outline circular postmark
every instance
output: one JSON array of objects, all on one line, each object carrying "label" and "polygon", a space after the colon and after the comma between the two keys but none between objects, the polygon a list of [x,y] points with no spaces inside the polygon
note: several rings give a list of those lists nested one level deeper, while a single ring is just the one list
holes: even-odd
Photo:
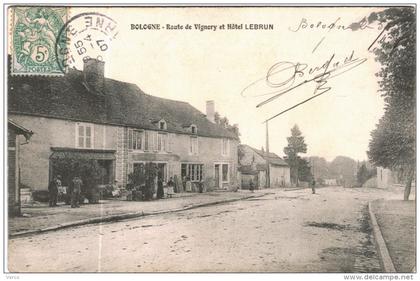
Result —
[{"label": "circular postmark", "polygon": [[67,68],[78,68],[82,67],[83,63],[90,59],[96,59],[102,62],[110,49],[112,41],[116,38],[118,33],[117,24],[112,18],[103,14],[95,12],[88,12],[79,14],[71,18],[60,30],[58,34],[55,46],[55,54],[57,65],[64,74]]},{"label": "circular postmark", "polygon": [[[13,72],[18,73],[31,73],[38,74],[59,72],[57,65],[57,56],[53,55],[56,41],[56,35],[58,31],[64,24],[66,13],[65,8],[33,7],[14,7],[13,32]],[[60,49],[64,46],[62,42],[59,42]]]}]

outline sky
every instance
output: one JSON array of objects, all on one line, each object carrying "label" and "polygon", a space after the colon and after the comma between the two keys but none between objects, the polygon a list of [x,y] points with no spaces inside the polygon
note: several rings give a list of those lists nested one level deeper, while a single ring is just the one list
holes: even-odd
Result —
[{"label": "sky", "polygon": [[[291,128],[297,123],[309,148],[305,156],[320,156],[330,161],[340,154],[358,160],[365,160],[371,132],[382,115],[384,103],[378,91],[376,73],[381,68],[368,48],[382,30],[376,25],[354,31],[338,27],[360,21],[378,8],[141,8],[87,8],[71,9],[71,17],[81,12],[92,11],[107,15],[116,23],[118,33],[109,44],[109,49],[101,54],[105,64],[105,73],[107,77],[136,84],[145,92],[151,95],[188,102],[205,114],[206,100],[214,100],[217,112],[228,118],[231,124],[238,124],[241,135],[241,142],[257,148],[265,147],[265,120],[321,92],[323,87],[331,87],[329,91],[269,121],[269,150],[282,156]],[[309,69],[322,66],[331,59],[330,71],[335,63],[339,66],[354,60],[352,65],[331,73],[331,78],[323,85],[313,81],[306,83],[301,82],[313,79],[318,72]],[[271,24],[274,30],[222,30],[218,26],[237,23],[243,25],[258,24]],[[160,24],[160,30],[131,30],[131,24]],[[260,102],[287,89],[292,89],[269,103],[256,108]],[[194,24],[217,25],[218,29],[201,31],[194,29]],[[161,29],[167,24],[184,26],[182,30]],[[80,69],[81,63],[76,59],[75,65]],[[333,23],[336,27],[329,29],[325,28]],[[291,82],[295,70],[301,71],[296,74]],[[187,24],[193,27],[186,31]],[[317,86],[322,88],[315,92]]]}]

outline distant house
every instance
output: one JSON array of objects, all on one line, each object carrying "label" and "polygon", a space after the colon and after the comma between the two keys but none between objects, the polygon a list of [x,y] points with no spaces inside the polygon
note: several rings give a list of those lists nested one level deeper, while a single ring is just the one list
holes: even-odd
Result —
[{"label": "distant house", "polygon": [[104,77],[104,63],[91,59],[85,63],[83,71],[71,70],[63,76],[57,77],[35,76],[9,76],[8,85],[8,116],[23,125],[36,131],[30,143],[22,148],[21,152],[25,160],[21,165],[21,181],[33,190],[47,190],[49,180],[58,173],[54,170],[53,162],[65,158],[95,160],[102,168],[100,183],[107,184],[116,180],[123,187],[127,184],[128,176],[136,166],[146,162],[156,163],[159,169],[158,176],[164,181],[175,175],[179,178],[188,177],[194,182],[205,181],[209,188],[224,189],[236,186],[237,156],[238,137],[235,133],[214,122],[215,109],[214,102],[207,103],[207,115],[185,102],[166,99],[145,94],[137,85],[110,79]]},{"label": "distant house", "polygon": [[323,180],[325,185],[330,186],[334,186],[338,185],[337,180],[338,179],[325,179]]},{"label": "distant house", "polygon": [[9,216],[13,216],[20,215],[20,210],[21,206],[20,201],[20,168],[21,164],[20,159],[21,149],[21,145],[27,143],[33,134],[33,132],[25,128],[19,124],[14,121],[9,119],[8,122],[8,189],[8,212]]},{"label": "distant house", "polygon": [[241,184],[242,188],[248,188],[250,180],[252,179],[256,188],[260,189],[263,188],[267,188],[267,182],[266,178],[267,174],[267,159],[269,164],[270,183],[270,187],[283,187],[290,186],[290,167],[284,160],[274,153],[270,152],[268,158],[264,151],[253,148],[247,145],[239,145],[240,154],[239,165],[238,169],[241,175]]}]

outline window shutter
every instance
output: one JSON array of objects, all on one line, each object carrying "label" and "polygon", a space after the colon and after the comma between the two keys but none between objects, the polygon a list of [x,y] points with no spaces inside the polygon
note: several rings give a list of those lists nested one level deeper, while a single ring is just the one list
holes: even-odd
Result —
[{"label": "window shutter", "polygon": [[150,149],[149,133],[148,131],[144,131],[144,150],[147,151]]},{"label": "window shutter", "polygon": [[173,134],[168,134],[167,144],[168,146],[167,145],[167,150],[168,152],[172,152],[172,148],[173,142],[172,144],[173,138]]},{"label": "window shutter", "polygon": [[198,143],[199,145],[198,138],[197,136],[195,139],[195,154],[198,155],[199,153],[199,148]]},{"label": "window shutter", "polygon": [[154,149],[154,143],[153,141],[154,137],[154,133],[153,131],[149,131],[149,151],[153,151]]},{"label": "window shutter", "polygon": [[224,138],[220,139],[221,143],[221,155],[224,155],[223,142],[224,139],[222,139]]},{"label": "window shutter", "polygon": [[227,146],[226,153],[228,157],[230,154],[230,139],[227,139]]},{"label": "window shutter", "polygon": [[158,136],[156,131],[153,131],[153,141],[152,139],[153,145],[153,151],[157,151],[158,147],[157,143],[158,139]]},{"label": "window shutter", "polygon": [[133,130],[129,129],[128,132],[128,148],[131,149],[133,148],[133,141],[132,143],[133,139]]}]

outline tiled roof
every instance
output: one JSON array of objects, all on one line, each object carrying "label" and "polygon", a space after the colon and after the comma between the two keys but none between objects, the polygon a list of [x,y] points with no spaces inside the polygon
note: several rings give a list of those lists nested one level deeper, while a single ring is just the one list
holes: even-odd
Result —
[{"label": "tiled roof", "polygon": [[9,76],[8,109],[9,113],[16,113],[87,122],[128,126],[137,128],[158,130],[158,126],[151,121],[164,119],[167,123],[167,131],[181,133],[189,133],[187,128],[182,126],[186,124],[195,124],[198,129],[198,135],[212,137],[224,137],[237,139],[236,135],[232,132],[217,124],[210,122],[204,114],[186,102],[171,100],[145,94],[137,85],[106,78],[105,79],[104,91],[96,92],[89,90],[84,81],[82,71],[72,70],[67,74],[59,77],[33,76]]},{"label": "tiled roof", "polygon": [[238,171],[242,173],[242,174],[246,174],[253,175],[258,174],[258,171],[254,169],[253,169],[252,165],[243,165],[238,167]]},{"label": "tiled roof", "polygon": [[14,121],[10,119],[8,119],[8,124],[9,128],[11,127],[19,134],[24,135],[24,136],[28,141],[30,138],[33,134],[33,132],[27,129]]},{"label": "tiled roof", "polygon": [[[283,166],[288,166],[288,164],[280,157],[276,154],[271,152],[269,152],[268,159],[269,163],[274,165]],[[256,149],[252,147],[248,146],[250,148],[256,153],[265,159],[267,159],[267,153],[264,151]]]}]

